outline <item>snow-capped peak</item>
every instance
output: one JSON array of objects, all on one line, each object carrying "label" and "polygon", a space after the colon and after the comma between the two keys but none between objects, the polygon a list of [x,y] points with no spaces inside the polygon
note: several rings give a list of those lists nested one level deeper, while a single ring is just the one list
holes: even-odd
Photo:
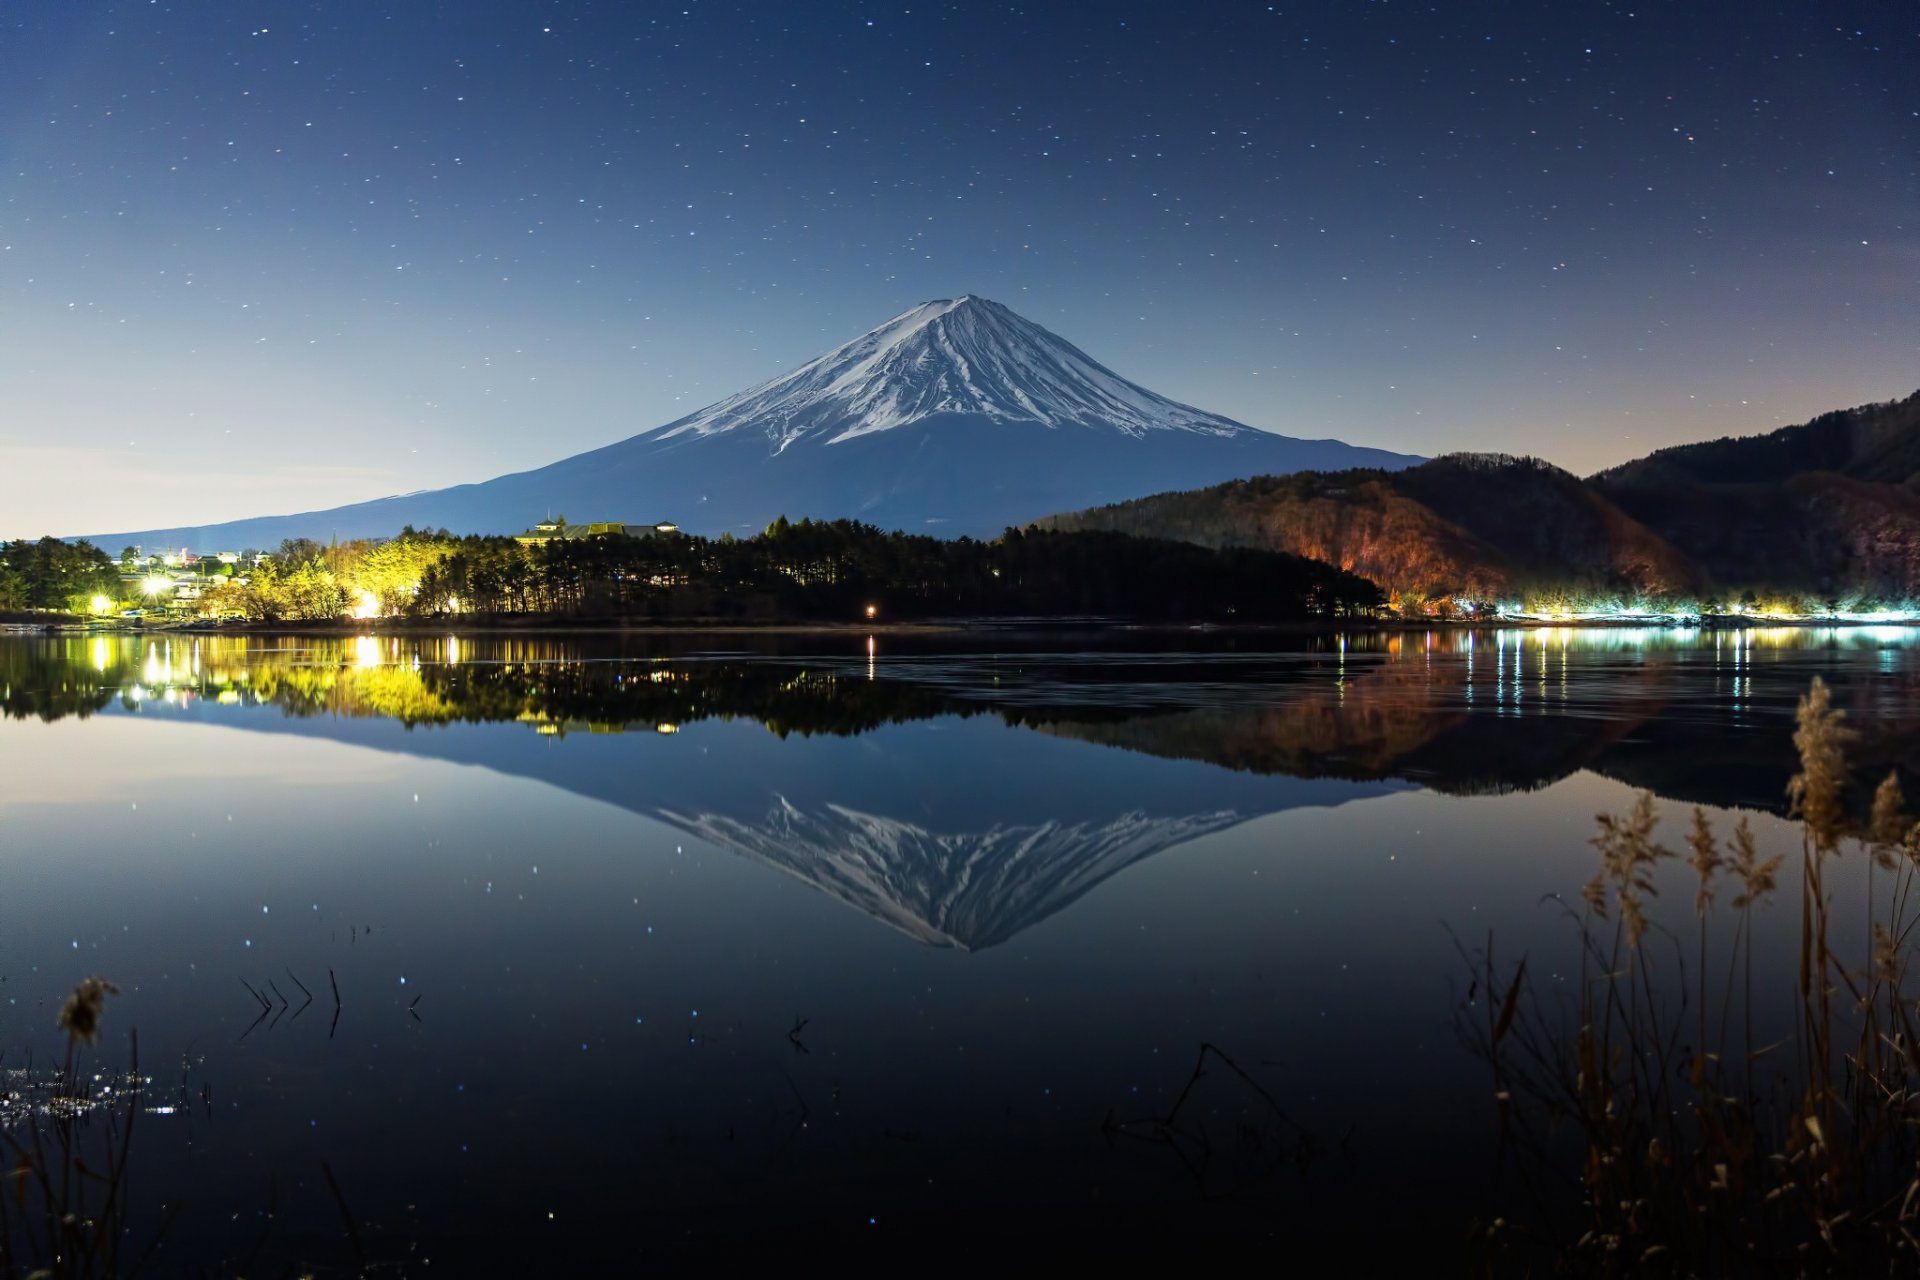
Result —
[{"label": "snow-capped peak", "polygon": [[924,303],[785,375],[732,396],[652,433],[655,439],[711,435],[741,429],[765,432],[777,451],[805,437],[826,445],[944,415],[1031,422],[1048,427],[1103,426],[1134,436],[1169,429],[1221,436],[1253,431],[1240,423],[1167,399],[1118,376],[1051,332],[990,300],[967,295]]}]

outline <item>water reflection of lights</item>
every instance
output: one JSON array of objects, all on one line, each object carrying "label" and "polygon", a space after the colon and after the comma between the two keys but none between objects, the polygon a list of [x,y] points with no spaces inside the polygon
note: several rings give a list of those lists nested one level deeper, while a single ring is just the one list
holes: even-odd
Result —
[{"label": "water reflection of lights", "polygon": [[[1334,688],[1322,687],[1330,705],[1350,707],[1369,696],[1371,674],[1388,665],[1414,680],[1465,678],[1457,693],[1483,714],[1534,716],[1582,696],[1582,659],[1617,654],[1616,664],[1662,668],[1679,661],[1711,664],[1714,695],[1742,714],[1761,688],[1775,659],[1818,658],[1823,652],[1865,652],[1867,664],[1895,670],[1908,647],[1920,648],[1920,629],[1891,623],[1818,625],[1765,623],[1755,617],[1700,626],[1442,626],[1333,633],[1315,642],[1319,664],[1333,656]],[[114,685],[125,708],[243,706],[295,697],[361,708],[404,706],[406,716],[444,718],[447,706],[429,670],[437,665],[497,668],[502,678],[533,678],[537,686],[594,669],[593,650],[558,641],[448,634],[423,640],[371,634],[307,642],[253,639],[217,634],[161,632],[138,636],[84,636],[62,644],[73,670],[99,673],[87,682]],[[660,692],[696,678],[674,660],[650,655],[606,676],[609,688],[651,681]],[[635,728],[686,719],[662,703]],[[867,678],[877,682],[877,635],[868,635]],[[458,702],[460,683],[445,698]]]}]

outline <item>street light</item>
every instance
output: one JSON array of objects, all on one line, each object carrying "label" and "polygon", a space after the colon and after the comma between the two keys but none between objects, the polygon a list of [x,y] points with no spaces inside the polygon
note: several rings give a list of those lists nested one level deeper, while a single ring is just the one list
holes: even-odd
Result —
[{"label": "street light", "polygon": [[877,614],[877,606],[870,604],[866,606],[865,615],[868,620],[873,620]]}]

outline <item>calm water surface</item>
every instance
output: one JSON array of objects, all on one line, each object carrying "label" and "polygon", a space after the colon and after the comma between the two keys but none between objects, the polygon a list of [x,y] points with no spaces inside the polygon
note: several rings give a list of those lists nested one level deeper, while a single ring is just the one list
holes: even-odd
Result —
[{"label": "calm water surface", "polygon": [[[1033,636],[729,638],[0,638],[0,1065],[20,1072],[59,1059],[54,1013],[77,978],[99,972],[121,987],[88,1070],[124,1068],[136,1026],[145,1093],[130,1173],[135,1236],[160,1234],[157,1268],[352,1271],[356,1253],[395,1273],[680,1265],[735,1256],[922,1265],[1192,1252],[1225,1242],[1293,1249],[1349,1232],[1364,1245],[1456,1239],[1465,1221],[1500,1208],[1486,1074],[1455,1034],[1468,976],[1455,939],[1531,956],[1538,974],[1573,952],[1550,894],[1572,898],[1591,872],[1592,817],[1655,791],[1676,844],[1687,808],[1752,811],[1765,846],[1798,847],[1780,820],[1795,698],[1822,675],[1865,732],[1857,753],[1872,770],[1908,769],[1920,745],[1920,669],[1908,631],[1462,632],[1285,639]],[[1188,1089],[1203,1044],[1222,1053]]]}]

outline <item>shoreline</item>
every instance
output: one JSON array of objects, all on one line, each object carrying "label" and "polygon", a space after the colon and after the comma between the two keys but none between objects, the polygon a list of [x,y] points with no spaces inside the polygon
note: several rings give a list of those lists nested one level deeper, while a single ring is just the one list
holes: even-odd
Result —
[{"label": "shoreline", "polygon": [[180,635],[201,636],[306,635],[322,637],[443,635],[450,632],[477,635],[612,635],[921,636],[1019,632],[1201,634],[1230,635],[1501,630],[1585,630],[1740,631],[1785,628],[1809,630],[1879,627],[1920,628],[1920,618],[1873,620],[1818,618],[1735,618],[1717,615],[1714,619],[1630,618],[1578,619],[1506,618],[1474,620],[1318,619],[1263,623],[1147,621],[1097,617],[1004,617],[934,618],[906,621],[772,620],[768,621],[571,619],[542,615],[477,617],[473,620],[384,618],[325,621],[224,623],[218,625],[158,624],[56,615],[34,618],[13,614],[0,619],[0,635]]}]

